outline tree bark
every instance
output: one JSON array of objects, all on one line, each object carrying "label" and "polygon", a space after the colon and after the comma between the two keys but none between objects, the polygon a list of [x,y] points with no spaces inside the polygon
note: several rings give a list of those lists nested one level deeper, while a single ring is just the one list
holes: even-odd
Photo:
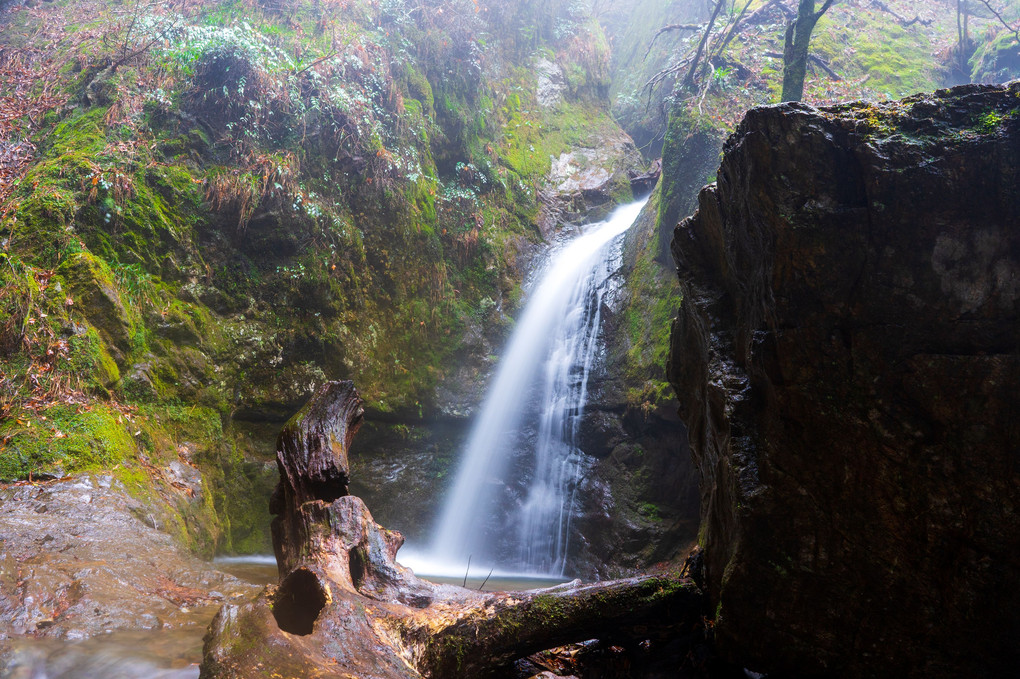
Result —
[{"label": "tree bark", "polygon": [[571,583],[563,588],[530,593],[497,602],[485,617],[468,617],[446,628],[430,639],[423,657],[419,661],[426,675],[438,679],[482,679],[507,666],[515,659],[552,647],[594,638],[611,640],[622,644],[647,638],[649,624],[662,628],[672,627],[676,634],[700,624],[701,594],[692,582],[673,576],[643,576],[630,579],[583,585]]},{"label": "tree bark", "polygon": [[830,9],[835,0],[826,0],[819,10],[815,12],[816,0],[800,0],[796,20],[788,26],[785,38],[782,101],[800,101],[803,97],[809,46],[811,35],[819,19]]}]

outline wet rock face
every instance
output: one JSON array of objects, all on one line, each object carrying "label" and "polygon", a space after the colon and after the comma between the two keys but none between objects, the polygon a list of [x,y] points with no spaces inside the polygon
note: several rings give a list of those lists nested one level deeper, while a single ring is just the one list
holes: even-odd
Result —
[{"label": "wet rock face", "polygon": [[201,633],[224,602],[247,600],[258,589],[193,557],[176,545],[157,510],[131,497],[121,482],[109,475],[81,475],[50,482],[0,487],[0,677],[72,676],[76,677],[125,676],[194,677],[197,668],[169,670],[170,658],[180,657],[185,663],[198,661]]},{"label": "wet rock face", "polygon": [[803,676],[1007,676],[1020,658],[1020,565],[1018,419],[1020,275],[1020,83],[1005,87],[969,86],[880,105],[855,104],[823,109],[787,104],[751,111],[727,144],[717,183],[701,192],[698,212],[676,228],[672,248],[684,289],[684,301],[673,327],[670,370],[702,481],[702,537],[707,577],[722,651],[753,669]]}]

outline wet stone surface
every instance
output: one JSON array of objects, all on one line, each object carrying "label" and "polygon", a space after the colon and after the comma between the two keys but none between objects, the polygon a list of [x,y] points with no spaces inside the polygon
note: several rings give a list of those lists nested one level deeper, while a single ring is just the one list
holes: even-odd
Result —
[{"label": "wet stone surface", "polygon": [[203,632],[222,603],[249,600],[260,588],[216,569],[177,547],[170,535],[159,530],[159,521],[111,475],[86,475],[45,483],[11,485],[0,489],[0,677],[171,677],[196,676]]}]

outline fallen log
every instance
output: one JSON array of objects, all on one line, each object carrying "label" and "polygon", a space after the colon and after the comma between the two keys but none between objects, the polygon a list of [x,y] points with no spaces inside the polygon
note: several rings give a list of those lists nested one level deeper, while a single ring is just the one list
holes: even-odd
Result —
[{"label": "fallen log", "polygon": [[647,638],[649,622],[662,627],[672,626],[675,634],[682,634],[685,622],[688,627],[699,620],[700,592],[689,581],[671,576],[643,576],[629,579],[582,585],[574,582],[564,589],[509,595],[486,606],[486,616],[465,618],[435,634],[428,642],[426,651],[418,664],[431,677],[487,677],[519,658],[545,649],[590,639],[611,639],[614,643],[627,644]]},{"label": "fallen log", "polygon": [[279,676],[312,677],[356,677],[360,679],[478,679],[499,673],[517,658],[562,644],[598,638],[628,645],[658,635],[682,635],[701,623],[703,599],[694,583],[676,573],[589,584],[572,583],[540,591],[486,593],[421,580],[394,560],[404,538],[376,524],[361,499],[347,494],[349,478],[348,447],[362,419],[361,401],[351,382],[325,383],[282,431],[276,448],[281,477],[271,504],[274,513],[273,536],[281,578],[279,586],[269,587],[252,603],[221,608],[207,634],[201,676],[208,679]]}]

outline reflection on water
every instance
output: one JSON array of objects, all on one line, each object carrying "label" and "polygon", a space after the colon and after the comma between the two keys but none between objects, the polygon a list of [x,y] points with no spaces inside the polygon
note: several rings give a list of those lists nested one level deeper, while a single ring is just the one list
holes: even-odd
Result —
[{"label": "reflection on water", "polygon": [[[398,559],[403,565],[413,568],[421,568],[422,573],[417,573],[418,577],[435,583],[456,585],[487,592],[506,591],[520,591],[554,586],[566,582],[564,578],[536,576],[521,574],[495,572],[488,577],[476,569],[465,575],[453,576],[450,570],[442,571],[429,567],[436,565],[431,563],[416,561],[413,552],[409,561],[398,555]],[[271,555],[251,555],[238,557],[221,557],[214,560],[219,569],[247,581],[262,585],[276,584],[279,580],[275,557]],[[440,571],[443,575],[436,575]]]},{"label": "reflection on water", "polygon": [[118,631],[78,642],[49,639],[15,638],[10,639],[12,654],[2,676],[12,679],[198,679],[202,650],[202,637],[215,609],[208,613],[206,624],[197,624],[175,629],[136,631]]},{"label": "reflection on water", "polygon": [[486,592],[519,591],[551,587],[565,583],[566,579],[560,578],[534,577],[523,575],[492,576],[488,578],[472,574],[467,578],[462,577],[424,575],[420,578],[439,584],[452,584]]},{"label": "reflection on water", "polygon": [[218,557],[213,560],[217,568],[238,578],[262,586],[279,583],[279,577],[276,559],[274,555],[244,555],[246,556]]}]

